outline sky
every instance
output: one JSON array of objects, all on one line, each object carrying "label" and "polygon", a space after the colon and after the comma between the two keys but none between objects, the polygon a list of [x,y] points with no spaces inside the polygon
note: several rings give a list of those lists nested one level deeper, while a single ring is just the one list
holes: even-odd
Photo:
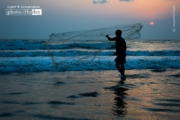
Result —
[{"label": "sky", "polygon": [[[144,25],[141,31],[141,39],[155,40],[158,39],[180,39],[180,0],[30,0],[1,0],[0,5],[0,39],[49,39],[49,35],[53,33],[57,33],[73,31],[94,29],[119,25],[124,25],[140,23]],[[42,11],[42,15],[7,15],[7,11],[13,6],[21,6],[39,6]]]}]

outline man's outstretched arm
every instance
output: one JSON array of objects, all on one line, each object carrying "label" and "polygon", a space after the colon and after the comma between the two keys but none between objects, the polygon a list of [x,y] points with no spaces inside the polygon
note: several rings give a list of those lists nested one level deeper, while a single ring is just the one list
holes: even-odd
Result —
[{"label": "man's outstretched arm", "polygon": [[106,37],[107,37],[109,41],[115,41],[116,40],[116,36],[115,38],[110,38],[107,34]]}]

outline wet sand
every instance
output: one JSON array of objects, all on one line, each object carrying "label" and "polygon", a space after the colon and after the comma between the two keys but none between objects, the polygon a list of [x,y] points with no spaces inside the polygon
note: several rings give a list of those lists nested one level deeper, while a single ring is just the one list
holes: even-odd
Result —
[{"label": "wet sand", "polygon": [[108,120],[112,119],[137,120],[141,119],[148,120],[158,120],[160,119],[167,120],[171,119],[176,120],[180,119],[180,69],[158,69],[154,70],[150,69],[144,70],[126,70],[127,79],[124,82],[120,81],[119,73],[115,70],[109,71],[79,71],[57,72],[42,72],[14,73],[0,74],[0,120],[30,119],[37,120],[41,119],[58,120],[60,119],[65,120],[85,120],[98,119]]}]

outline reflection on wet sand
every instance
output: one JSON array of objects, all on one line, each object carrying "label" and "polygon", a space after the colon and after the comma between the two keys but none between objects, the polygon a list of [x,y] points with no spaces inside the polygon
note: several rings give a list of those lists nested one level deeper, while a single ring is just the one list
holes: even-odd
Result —
[{"label": "reflection on wet sand", "polygon": [[50,72],[28,73],[13,73],[1,75],[0,86],[0,119],[62,119],[75,120],[84,119],[88,120],[90,119],[117,120],[122,119],[131,120],[136,119],[163,120],[167,120],[171,119],[176,120],[180,119],[180,99],[179,95],[180,91],[180,83],[179,79],[180,73],[180,69],[163,69],[151,70],[145,69],[147,70],[127,70],[126,75],[126,81],[120,81],[116,71],[86,71]]},{"label": "reflection on wet sand", "polygon": [[128,94],[127,95],[127,91],[128,89],[124,87],[122,87],[125,81],[126,80],[120,80],[117,85],[110,87],[105,88],[103,89],[108,89],[112,91],[113,91],[114,95],[115,93],[114,102],[113,108],[112,110],[114,115],[121,117],[125,117],[126,113],[127,115],[127,111],[126,107],[127,109],[127,104],[125,100],[124,100]]},{"label": "reflection on wet sand", "polygon": [[127,88],[119,87],[115,89],[114,90],[114,94],[116,95],[114,99],[115,103],[113,109],[114,114],[118,116],[123,117],[127,114],[126,104],[127,104],[124,99],[128,94],[126,92],[128,89]]}]

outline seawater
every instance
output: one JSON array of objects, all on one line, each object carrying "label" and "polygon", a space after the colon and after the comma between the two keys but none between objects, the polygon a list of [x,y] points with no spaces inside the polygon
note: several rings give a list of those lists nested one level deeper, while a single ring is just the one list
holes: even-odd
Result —
[{"label": "seawater", "polygon": [[[43,40],[11,40],[0,40],[0,72],[18,72],[41,71],[67,71],[74,70],[72,71],[81,70],[115,70],[115,64],[114,60],[116,56],[115,55],[115,43],[105,40],[90,41],[82,40],[71,41]],[[171,68],[180,69],[180,40],[126,40],[127,48],[127,54],[125,68],[128,69],[152,69],[167,68]]]}]

